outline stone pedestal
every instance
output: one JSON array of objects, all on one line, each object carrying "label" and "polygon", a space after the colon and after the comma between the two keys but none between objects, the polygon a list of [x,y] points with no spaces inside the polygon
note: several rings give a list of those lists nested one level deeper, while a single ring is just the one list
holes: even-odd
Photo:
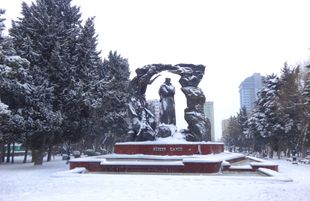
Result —
[{"label": "stone pedestal", "polygon": [[149,144],[141,142],[132,143],[128,142],[126,143],[116,143],[115,148],[115,153],[118,154],[127,154],[132,155],[136,154],[153,155],[166,155],[170,156],[177,155],[177,156],[184,155],[193,155],[197,154],[198,155],[219,154],[223,152],[224,150],[224,145],[221,143],[215,144],[217,143],[204,143],[204,142],[177,144],[164,144],[156,143]]}]

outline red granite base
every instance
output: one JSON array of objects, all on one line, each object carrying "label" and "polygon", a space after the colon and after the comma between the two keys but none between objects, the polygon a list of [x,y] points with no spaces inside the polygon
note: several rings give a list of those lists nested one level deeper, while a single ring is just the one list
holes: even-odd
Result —
[{"label": "red granite base", "polygon": [[[230,166],[222,166],[221,167],[222,161],[205,161],[200,162],[195,160],[191,161],[186,160],[176,164],[162,164],[163,160],[158,160],[159,165],[154,163],[152,164],[142,164],[142,165],[138,163],[128,162],[128,164],[106,163],[102,162],[102,160],[76,161],[70,161],[70,170],[79,167],[84,167],[91,172],[121,172],[125,173],[127,172],[162,173],[215,173],[219,172],[222,167],[224,171],[249,172],[254,172],[258,170],[258,168],[265,168],[273,170],[278,172],[278,165],[267,165],[263,163],[259,164],[251,165],[252,169],[247,169],[241,168],[239,169],[235,168],[230,170]],[[245,159],[243,156],[238,158],[234,159],[234,161],[240,161]]]},{"label": "red granite base", "polygon": [[125,173],[128,172],[161,173],[216,173],[220,171],[222,161],[216,162],[207,163],[184,162],[183,165],[156,165],[148,164],[150,165],[128,164],[112,164],[114,165],[106,164],[101,164],[101,162],[95,161],[93,162],[70,162],[70,169],[73,169],[77,167],[84,167],[88,170],[92,172],[121,172]]},{"label": "red granite base", "polygon": [[[142,142],[133,142],[131,143],[117,143],[115,147],[115,154],[91,158],[84,158],[72,160],[70,162],[70,169],[73,169],[77,167],[83,167],[92,172],[129,172],[160,173],[216,173],[220,171],[222,167],[222,163],[224,160],[231,163],[236,162],[241,160],[245,160],[245,156],[241,154],[229,155],[221,154],[224,150],[224,145],[220,143],[207,143],[199,142],[195,143],[173,144],[148,143]],[[259,163],[255,163],[250,169],[244,169],[244,171],[255,171],[261,167],[268,168],[277,171],[279,166],[270,165],[270,166],[263,165]],[[227,166],[223,165],[223,170],[230,170],[230,165]]]},{"label": "red granite base", "polygon": [[176,155],[180,156],[181,155],[192,155],[197,154],[201,155],[216,154],[222,153],[224,150],[224,145],[221,143],[199,143],[169,144],[148,144],[136,142],[134,143],[116,143],[115,148],[115,153],[118,154],[127,154],[131,155],[133,154],[156,155],[166,155],[171,156]]}]

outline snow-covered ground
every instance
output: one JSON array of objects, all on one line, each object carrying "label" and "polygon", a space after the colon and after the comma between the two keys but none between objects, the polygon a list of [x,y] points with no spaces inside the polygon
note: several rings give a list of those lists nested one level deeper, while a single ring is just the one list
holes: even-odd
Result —
[{"label": "snow-covered ground", "polygon": [[83,200],[95,200],[106,201],[115,200],[119,201],[128,200],[192,200],[233,200],[240,201],[247,200],[271,201],[279,200],[283,201],[290,200],[299,200],[303,201],[310,200],[310,165],[301,164],[297,165],[293,165],[284,159],[268,159],[279,164],[279,172],[282,176],[291,178],[294,182],[284,182],[280,180],[267,179],[263,177],[243,176],[239,177],[231,176],[182,175],[167,175],[125,174],[66,174],[62,172],[69,170],[69,166],[58,156],[50,162],[46,162],[41,166],[34,166],[32,163],[22,164],[22,157],[16,157],[14,164],[0,163],[0,201],[15,200],[23,201],[28,200],[32,201],[37,200],[43,201],[50,200],[72,200],[76,201]]}]

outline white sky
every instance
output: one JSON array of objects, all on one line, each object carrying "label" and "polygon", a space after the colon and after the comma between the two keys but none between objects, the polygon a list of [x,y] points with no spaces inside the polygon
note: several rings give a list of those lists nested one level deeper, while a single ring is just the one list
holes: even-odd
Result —
[{"label": "white sky", "polygon": [[[290,64],[294,64],[305,61],[310,56],[310,49],[309,1],[228,1],[220,1],[194,0],[190,1],[176,0],[158,0],[154,1],[136,0],[115,0],[111,1],[81,0],[73,0],[72,4],[81,6],[82,18],[96,16],[95,24],[99,37],[98,50],[102,50],[102,56],[106,57],[110,50],[115,50],[125,58],[128,58],[133,78],[135,74],[134,70],[147,64],[158,63],[170,64],[187,63],[202,64],[206,65],[205,75],[199,86],[204,92],[207,101],[213,101],[215,113],[215,139],[221,138],[221,120],[226,119],[238,112],[240,107],[238,88],[239,84],[246,78],[260,72],[263,76],[274,73],[278,74],[286,61]],[[16,19],[21,10],[21,0],[0,0],[0,7],[7,9],[6,16],[7,20],[5,24],[9,29],[11,19]],[[148,88],[147,95],[148,99],[158,98],[158,88],[164,82],[164,78],[168,76],[172,78],[172,82],[177,89],[181,87],[178,83],[178,76],[165,73]],[[177,120],[177,125],[179,129],[188,127],[183,117],[183,111],[186,106],[186,99],[181,91],[177,90],[176,94]],[[32,0],[24,0],[28,3]]]}]

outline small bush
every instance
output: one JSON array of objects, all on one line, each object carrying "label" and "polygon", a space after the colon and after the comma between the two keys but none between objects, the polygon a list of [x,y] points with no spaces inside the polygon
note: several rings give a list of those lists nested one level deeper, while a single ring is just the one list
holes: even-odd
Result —
[{"label": "small bush", "polygon": [[96,156],[96,155],[95,151],[91,149],[88,149],[84,151],[84,154],[90,156]]},{"label": "small bush", "polygon": [[79,158],[81,154],[80,155],[80,151],[76,151],[78,150],[74,151],[73,151],[72,155],[76,158]]}]

